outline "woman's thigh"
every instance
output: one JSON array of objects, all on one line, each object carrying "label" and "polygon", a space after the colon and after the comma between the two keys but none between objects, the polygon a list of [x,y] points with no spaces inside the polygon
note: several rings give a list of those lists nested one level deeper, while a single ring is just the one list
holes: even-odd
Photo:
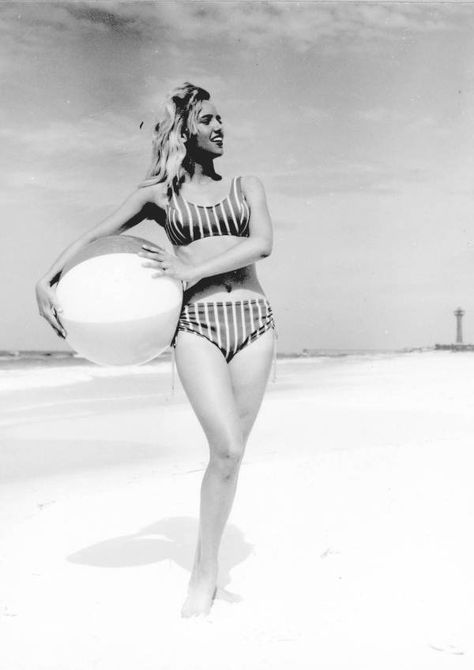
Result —
[{"label": "woman's thigh", "polygon": [[209,441],[210,445],[226,443],[236,444],[241,443],[243,438],[239,411],[237,406],[229,368],[223,355],[215,345],[205,338],[195,334],[179,331],[176,340],[176,361],[179,377],[193,409]]},{"label": "woman's thigh", "polygon": [[229,369],[233,391],[244,439],[246,441],[254,423],[261,405],[271,369],[275,344],[275,331],[271,329],[264,333],[254,341],[243,348],[233,357],[229,364]]}]

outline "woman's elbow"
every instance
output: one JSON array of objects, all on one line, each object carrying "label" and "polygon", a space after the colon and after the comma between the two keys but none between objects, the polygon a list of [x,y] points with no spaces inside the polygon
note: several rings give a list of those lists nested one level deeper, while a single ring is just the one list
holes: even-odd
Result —
[{"label": "woman's elbow", "polygon": [[254,251],[258,256],[259,260],[268,257],[272,252],[272,240],[264,237],[259,237],[255,236],[250,238],[252,240]]},{"label": "woman's elbow", "polygon": [[269,240],[262,240],[262,242],[260,248],[260,254],[261,258],[266,258],[270,256],[272,252],[272,248],[273,246],[271,241]]}]

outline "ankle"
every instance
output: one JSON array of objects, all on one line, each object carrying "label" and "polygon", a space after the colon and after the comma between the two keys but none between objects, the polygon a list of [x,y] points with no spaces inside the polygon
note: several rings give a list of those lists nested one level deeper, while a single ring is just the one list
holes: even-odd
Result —
[{"label": "ankle", "polygon": [[205,561],[201,560],[196,568],[196,574],[201,578],[215,578],[217,574],[218,568],[217,561],[213,560],[209,560]]}]

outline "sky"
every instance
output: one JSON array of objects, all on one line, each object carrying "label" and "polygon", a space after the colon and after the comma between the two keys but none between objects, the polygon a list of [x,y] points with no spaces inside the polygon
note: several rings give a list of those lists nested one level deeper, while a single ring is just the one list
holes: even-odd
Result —
[{"label": "sky", "polygon": [[[186,80],[208,89],[223,119],[226,136],[225,154],[215,165],[224,176],[256,174],[264,184],[274,227],[274,253],[257,264],[260,279],[274,310],[282,353],[313,349],[395,349],[454,342],[456,307],[464,307],[464,341],[474,343],[474,74],[474,3],[318,2],[2,2],[0,4],[0,68],[2,99],[0,114],[0,181],[1,197],[0,298],[3,309],[0,350],[65,350],[69,348],[38,314],[34,287],[67,245],[105,218],[134,190],[147,171],[151,149],[151,130],[166,92]],[[147,220],[128,233],[162,242],[163,231]]]}]

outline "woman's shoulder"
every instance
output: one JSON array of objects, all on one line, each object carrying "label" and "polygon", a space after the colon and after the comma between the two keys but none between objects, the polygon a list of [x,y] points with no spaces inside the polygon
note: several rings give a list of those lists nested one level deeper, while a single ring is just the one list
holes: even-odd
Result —
[{"label": "woman's shoulder", "polygon": [[244,195],[248,196],[252,196],[264,195],[264,187],[262,182],[260,178],[254,175],[246,175],[240,177],[241,184]]},{"label": "woman's shoulder", "polygon": [[154,183],[156,184],[144,185],[140,185],[137,189],[137,196],[141,198],[144,204],[151,204],[156,205],[162,209],[166,209],[168,202],[166,183]]}]

